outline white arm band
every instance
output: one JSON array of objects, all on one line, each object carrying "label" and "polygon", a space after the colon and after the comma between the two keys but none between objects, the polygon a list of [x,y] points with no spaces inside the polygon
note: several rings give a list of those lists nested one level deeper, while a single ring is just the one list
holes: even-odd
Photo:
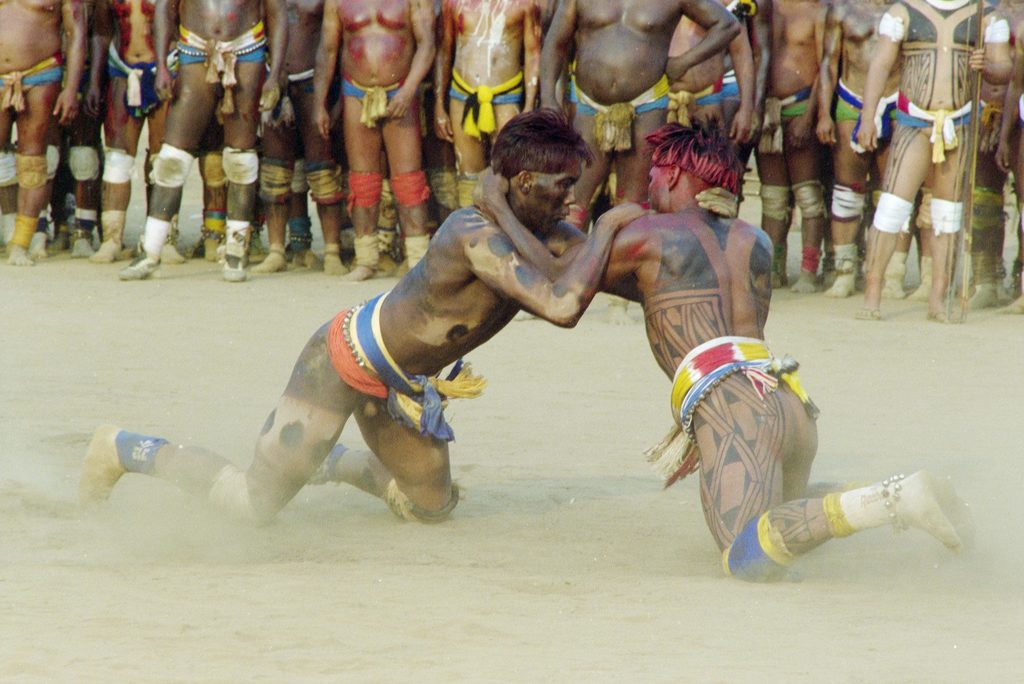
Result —
[{"label": "white arm band", "polygon": [[1005,43],[1009,42],[1010,34],[1010,29],[1008,23],[1005,19],[999,18],[994,21],[987,26],[984,33],[984,43]]},{"label": "white arm band", "polygon": [[878,29],[878,34],[888,38],[895,42],[901,42],[905,35],[905,28],[902,18],[895,17],[887,12],[881,18]]}]

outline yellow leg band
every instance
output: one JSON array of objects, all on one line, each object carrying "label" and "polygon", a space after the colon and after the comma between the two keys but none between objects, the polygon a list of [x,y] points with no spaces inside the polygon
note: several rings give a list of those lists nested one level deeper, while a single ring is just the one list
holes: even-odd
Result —
[{"label": "yellow leg band", "polygon": [[823,509],[828,524],[829,530],[833,537],[844,537],[852,535],[856,530],[848,521],[841,507],[840,501],[841,493],[830,493],[823,498]]},{"label": "yellow leg band", "polygon": [[28,249],[37,226],[38,221],[38,217],[25,216],[18,214],[15,219],[15,226],[11,242],[14,245]]},{"label": "yellow leg band", "polygon": [[457,187],[458,207],[468,207],[473,205],[473,193],[477,184],[478,179],[478,175],[459,175],[456,183]]},{"label": "yellow leg band", "polygon": [[779,565],[786,566],[792,563],[794,556],[788,549],[782,536],[771,524],[769,515],[766,511],[759,519],[757,529],[759,542],[766,555]]}]

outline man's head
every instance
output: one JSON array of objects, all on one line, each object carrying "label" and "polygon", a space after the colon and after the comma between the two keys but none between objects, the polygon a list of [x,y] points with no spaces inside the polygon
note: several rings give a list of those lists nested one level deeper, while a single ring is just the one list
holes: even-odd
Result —
[{"label": "man's head", "polygon": [[509,202],[519,219],[532,230],[546,232],[555,226],[568,212],[569,205],[574,201],[573,188],[580,175],[584,163],[589,165],[593,158],[584,140],[562,113],[547,108],[517,115],[502,128],[493,145],[491,155],[491,165],[494,171],[510,181]]},{"label": "man's head", "polygon": [[717,130],[684,127],[671,122],[647,136],[647,141],[653,149],[649,189],[649,195],[652,208],[663,213],[675,211],[691,203],[696,194],[710,187],[720,187],[734,194],[738,194],[744,169],[729,140]]}]

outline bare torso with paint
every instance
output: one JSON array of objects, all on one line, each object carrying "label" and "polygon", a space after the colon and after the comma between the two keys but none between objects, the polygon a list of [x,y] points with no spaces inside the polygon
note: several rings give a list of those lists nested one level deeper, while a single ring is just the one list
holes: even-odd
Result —
[{"label": "bare torso with paint", "polygon": [[455,55],[454,68],[468,85],[475,87],[482,85],[495,86],[508,80],[517,74],[523,67],[524,23],[527,12],[537,12],[536,7],[532,0],[445,0],[451,7],[455,23]]},{"label": "bare torso with paint", "polygon": [[343,43],[342,66],[346,77],[366,86],[390,86],[403,80],[408,73],[417,47],[412,27],[408,0],[330,0],[338,3],[339,15],[343,25]]}]

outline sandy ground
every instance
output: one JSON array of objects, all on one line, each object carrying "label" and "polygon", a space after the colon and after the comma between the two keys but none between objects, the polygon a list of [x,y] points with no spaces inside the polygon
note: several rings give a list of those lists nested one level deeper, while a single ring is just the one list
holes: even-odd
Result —
[{"label": "sandy ground", "polygon": [[[695,480],[664,491],[640,455],[669,428],[668,383],[653,363],[641,325],[610,326],[600,298],[573,332],[536,322],[515,323],[470,358],[491,381],[484,399],[453,404],[453,471],[466,493],[452,521],[432,527],[398,523],[381,502],[351,488],[306,487],[270,527],[254,529],[227,522],[165,482],[128,475],[99,514],[82,516],[75,503],[80,461],[93,428],[103,421],[211,448],[246,466],[256,434],[309,334],[340,309],[391,285],[389,280],[351,286],[305,270],[226,285],[212,263],[167,267],[155,282],[120,283],[116,269],[58,257],[30,269],[0,269],[0,681],[310,681],[979,682],[1018,681],[1024,662],[1020,636],[1024,623],[1024,523],[1013,502],[1024,480],[1016,434],[1023,399],[1021,318],[979,312],[959,327],[925,323],[923,304],[886,302],[883,324],[854,321],[858,301],[777,293],[767,332],[771,345],[802,360],[804,382],[822,409],[819,453],[812,480],[876,479],[921,468],[952,476],[979,523],[975,550],[958,558],[923,533],[876,530],[826,545],[798,563],[799,580],[765,587],[726,579],[701,513]],[[345,443],[362,444],[353,424],[343,434]],[[185,239],[197,229],[185,218]]]}]

